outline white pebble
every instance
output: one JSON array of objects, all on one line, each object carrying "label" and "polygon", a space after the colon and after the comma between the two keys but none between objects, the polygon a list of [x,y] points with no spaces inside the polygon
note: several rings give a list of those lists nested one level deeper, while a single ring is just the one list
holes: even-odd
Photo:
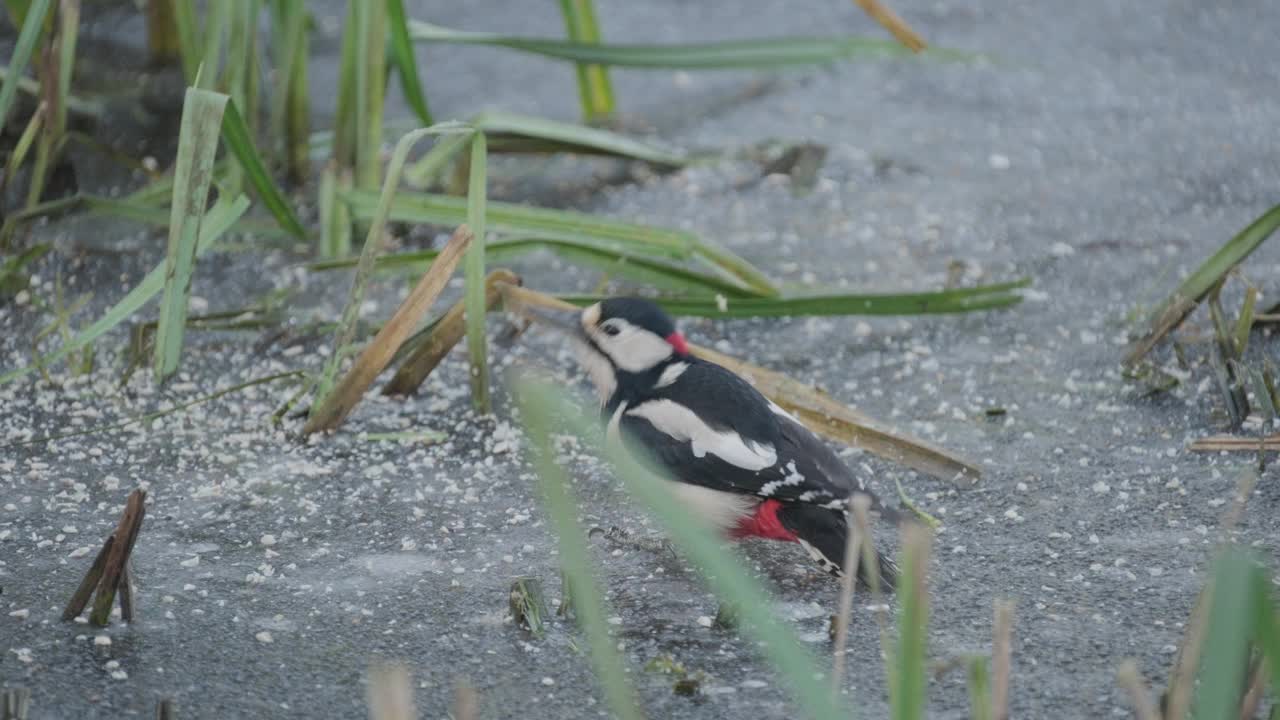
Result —
[{"label": "white pebble", "polygon": [[706,615],[697,617],[697,624],[703,627],[708,628],[712,626],[713,622],[712,618]]},{"label": "white pebble", "polygon": [[272,534],[264,534],[260,539],[260,543],[264,546],[271,546],[275,545],[277,541],[275,536]]},{"label": "white pebble", "polygon": [[195,556],[188,559],[181,561],[180,564],[181,566],[190,568],[195,567],[199,565],[199,556]]},{"label": "white pebble", "polygon": [[989,156],[988,161],[989,165],[992,169],[1001,170],[1008,169],[1011,165],[1010,159],[1005,155],[997,153],[994,153]]},{"label": "white pebble", "polygon": [[110,637],[106,635],[99,635],[94,638],[94,645],[104,647],[109,646],[113,643]]},{"label": "white pebble", "polygon": [[15,610],[8,613],[9,616],[20,619],[24,619],[28,618],[30,613],[28,609],[24,608],[24,609]]},{"label": "white pebble", "polygon": [[260,631],[254,636],[258,641],[265,644],[269,644],[273,642],[273,638],[272,634],[268,631]]}]

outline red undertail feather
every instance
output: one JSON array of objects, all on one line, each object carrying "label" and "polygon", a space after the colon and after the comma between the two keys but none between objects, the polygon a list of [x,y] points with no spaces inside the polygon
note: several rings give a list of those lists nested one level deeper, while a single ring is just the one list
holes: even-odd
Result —
[{"label": "red undertail feather", "polygon": [[797,541],[797,536],[789,530],[784,527],[778,517],[778,511],[782,508],[782,504],[779,500],[769,499],[760,503],[753,514],[742,518],[734,529],[730,531],[730,536],[735,539],[754,537],[791,542]]}]

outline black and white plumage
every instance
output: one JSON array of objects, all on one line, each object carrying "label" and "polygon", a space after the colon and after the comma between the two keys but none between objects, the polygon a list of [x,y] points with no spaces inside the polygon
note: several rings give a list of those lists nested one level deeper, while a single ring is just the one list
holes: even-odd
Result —
[{"label": "black and white plumage", "polygon": [[[674,482],[675,495],[721,532],[734,538],[753,537],[799,542],[825,570],[838,576],[845,560],[848,498],[865,492],[883,517],[896,518],[818,437],[738,375],[718,365],[692,356],[672,320],[656,304],[636,298],[611,298],[565,318],[549,318],[574,338],[579,358],[599,392],[609,440],[646,454]],[[890,586],[897,569],[883,554],[880,559],[880,574]]]}]

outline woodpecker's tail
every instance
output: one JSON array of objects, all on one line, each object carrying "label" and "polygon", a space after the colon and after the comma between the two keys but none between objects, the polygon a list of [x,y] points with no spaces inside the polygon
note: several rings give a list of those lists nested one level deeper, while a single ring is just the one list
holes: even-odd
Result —
[{"label": "woodpecker's tail", "polygon": [[[777,516],[782,525],[796,536],[799,542],[820,566],[829,573],[838,577],[842,577],[848,536],[846,513],[806,503],[793,502],[784,504]],[[877,554],[880,588],[890,591],[895,587],[899,568],[892,559],[878,549]],[[870,586],[870,575],[865,563],[860,562],[858,568],[858,581],[864,586]]]}]

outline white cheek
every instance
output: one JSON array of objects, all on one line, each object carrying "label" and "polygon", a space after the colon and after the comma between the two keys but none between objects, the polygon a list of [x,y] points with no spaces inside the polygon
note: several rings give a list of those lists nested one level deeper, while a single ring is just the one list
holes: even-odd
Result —
[{"label": "white cheek", "polygon": [[671,355],[673,351],[671,346],[663,339],[649,332],[634,331],[612,339],[605,346],[616,365],[622,370],[635,373],[647,370]]},{"label": "white cheek", "polygon": [[616,379],[613,369],[608,360],[597,352],[584,342],[574,341],[575,353],[580,364],[587,372],[603,405],[612,395],[616,387]]}]

